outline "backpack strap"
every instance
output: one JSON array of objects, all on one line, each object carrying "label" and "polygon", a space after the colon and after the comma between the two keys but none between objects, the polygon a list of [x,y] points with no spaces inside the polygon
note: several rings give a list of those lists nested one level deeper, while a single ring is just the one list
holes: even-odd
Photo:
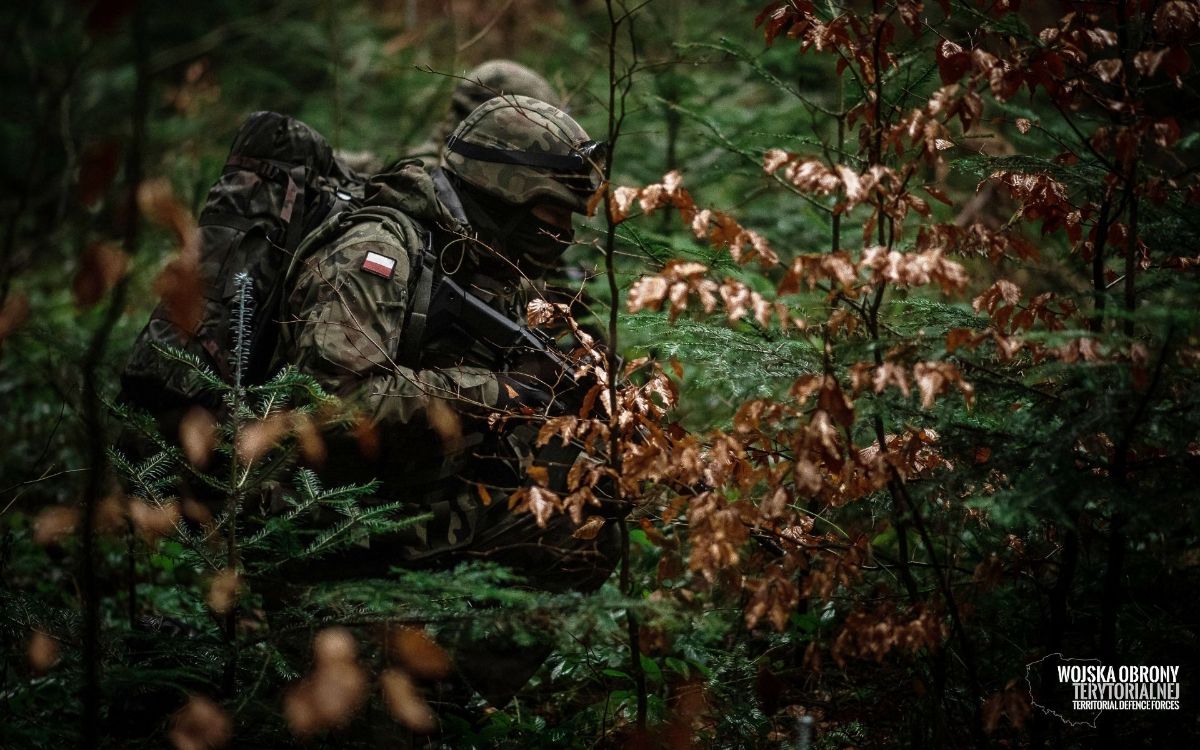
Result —
[{"label": "backpack strap", "polygon": [[228,212],[210,212],[198,221],[198,225],[202,227],[209,226],[218,226],[225,227],[242,232],[247,232],[259,226],[257,221],[237,213]]},{"label": "backpack strap", "polygon": [[281,217],[287,224],[284,246],[287,251],[294,251],[303,239],[305,224],[305,204],[306,166],[298,165],[290,170],[287,176],[288,183]]},{"label": "backpack strap", "polygon": [[431,251],[432,239],[431,233],[426,231],[424,235],[424,244],[419,253],[420,263],[413,266],[417,275],[413,293],[410,299],[409,311],[403,334],[402,351],[403,361],[415,364],[419,362],[420,354],[424,341],[434,281],[438,265]]}]

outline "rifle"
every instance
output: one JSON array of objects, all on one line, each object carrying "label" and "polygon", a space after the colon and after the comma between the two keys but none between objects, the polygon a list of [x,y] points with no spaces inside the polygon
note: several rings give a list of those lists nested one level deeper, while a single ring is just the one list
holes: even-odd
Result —
[{"label": "rifle", "polygon": [[486,346],[494,355],[493,367],[499,372],[518,372],[534,378],[534,382],[551,386],[562,383],[562,387],[541,389],[527,386],[527,391],[545,405],[554,405],[565,411],[574,406],[577,410],[587,389],[575,381],[571,374],[576,366],[558,347],[553,337],[538,329],[532,329],[509,318],[463,288],[447,274],[439,274],[434,281],[429,304],[427,325],[433,330],[459,329]]},{"label": "rifle", "polygon": [[[446,274],[438,274],[431,292],[427,323],[436,329],[455,328],[485,344],[495,355],[494,365],[497,370],[539,375],[537,382],[550,384],[563,383],[563,387],[539,391],[525,386],[526,392],[534,392],[538,400],[558,415],[578,411],[591,383],[576,381],[571,374],[576,366],[558,347],[553,337],[538,329],[532,329],[505,316],[463,288]],[[563,442],[557,435],[537,451],[535,463],[548,469],[548,486],[560,492],[566,492],[568,472],[581,451],[581,445]],[[611,500],[611,482],[593,488],[601,507],[601,512],[610,517],[625,517],[631,508],[628,502],[616,507]],[[530,373],[531,367],[541,373]],[[513,481],[523,481],[518,475]]]}]

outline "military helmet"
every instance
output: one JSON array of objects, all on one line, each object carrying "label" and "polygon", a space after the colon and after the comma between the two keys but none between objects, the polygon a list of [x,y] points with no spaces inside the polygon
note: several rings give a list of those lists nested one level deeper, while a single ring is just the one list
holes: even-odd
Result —
[{"label": "military helmet", "polygon": [[476,107],[492,98],[505,94],[514,94],[528,96],[561,108],[560,101],[550,84],[538,73],[518,63],[508,60],[497,59],[484,62],[467,73],[455,88],[452,98],[452,115],[456,124],[469,115]]},{"label": "military helmet", "polygon": [[477,107],[454,131],[447,141],[444,157],[446,169],[468,184],[492,197],[517,205],[539,202],[557,203],[580,213],[586,212],[587,201],[599,186],[603,164],[607,154],[606,144],[591,140],[586,131],[566,113],[549,104],[526,96],[507,95],[494,98]]}]

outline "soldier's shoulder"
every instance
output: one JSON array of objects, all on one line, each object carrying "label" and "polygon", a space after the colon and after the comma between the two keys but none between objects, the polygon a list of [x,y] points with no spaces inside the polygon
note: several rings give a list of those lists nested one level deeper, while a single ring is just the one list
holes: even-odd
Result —
[{"label": "soldier's shoulder", "polygon": [[320,231],[321,236],[311,238],[301,250],[301,262],[309,272],[305,275],[325,276],[349,271],[370,274],[388,279],[407,280],[412,262],[411,256],[421,248],[419,233],[414,231],[413,223],[401,212],[376,209],[350,210]]}]

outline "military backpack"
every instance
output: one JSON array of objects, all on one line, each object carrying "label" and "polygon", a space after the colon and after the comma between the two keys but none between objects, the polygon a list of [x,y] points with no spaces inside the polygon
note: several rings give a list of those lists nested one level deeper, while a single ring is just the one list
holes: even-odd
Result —
[{"label": "military backpack", "polygon": [[284,277],[293,256],[303,239],[328,217],[354,204],[363,191],[359,178],[337,161],[325,137],[298,119],[265,110],[250,115],[238,131],[219,180],[211,188],[198,220],[200,236],[199,270],[203,289],[203,308],[197,326],[187,331],[174,322],[166,305],[160,303],[137,338],[122,377],[122,399],[158,414],[197,403],[217,407],[191,366],[162,354],[162,348],[172,348],[190,353],[230,383],[234,327],[231,323],[238,272],[247,273],[254,303],[247,354],[242,373],[244,385],[262,383],[272,374],[272,360],[279,330],[278,317]]}]

